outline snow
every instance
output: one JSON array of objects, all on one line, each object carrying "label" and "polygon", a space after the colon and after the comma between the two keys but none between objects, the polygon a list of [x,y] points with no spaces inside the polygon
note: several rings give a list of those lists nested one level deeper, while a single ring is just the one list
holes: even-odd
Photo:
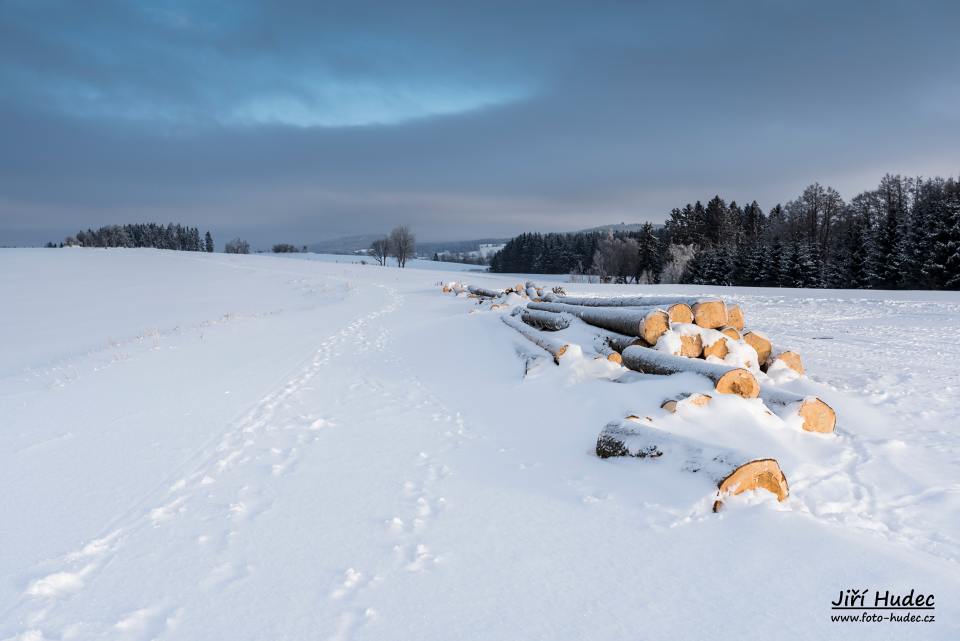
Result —
[{"label": "snow", "polygon": [[[552,287],[558,279],[463,272],[455,265],[416,260],[405,270],[316,255],[259,256],[86,249],[0,251],[0,488],[0,639],[551,639],[957,638],[960,633],[960,449],[958,391],[960,300],[955,293],[806,291],[678,286],[611,287],[563,284],[572,296],[610,293],[728,297],[743,307],[749,326],[803,355],[808,376],[778,383],[781,390],[825,399],[839,414],[836,434],[812,434],[765,411],[761,400],[716,395],[707,409],[689,405],[670,415],[658,407],[664,399],[711,389],[697,374],[649,377],[594,358],[581,322],[584,352],[555,366],[549,356],[500,320],[509,309],[487,310],[470,299],[440,292],[439,281],[455,280],[496,290],[529,279]],[[777,458],[791,485],[784,503],[763,492],[735,497],[716,515],[702,478],[646,460],[597,458],[593,450],[603,426],[631,414],[651,417],[658,428],[716,447]],[[830,623],[829,603],[846,587],[935,593],[937,622],[902,630],[903,624]]]}]

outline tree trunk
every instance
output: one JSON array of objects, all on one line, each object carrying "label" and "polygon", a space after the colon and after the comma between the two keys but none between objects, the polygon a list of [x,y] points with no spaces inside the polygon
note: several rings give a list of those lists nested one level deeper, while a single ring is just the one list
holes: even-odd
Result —
[{"label": "tree trunk", "polygon": [[788,367],[801,375],[805,375],[805,369],[802,363],[802,359],[798,353],[790,351],[784,351],[771,356],[765,363],[764,371],[768,371],[777,361],[781,362]]},{"label": "tree trunk", "polygon": [[819,398],[812,396],[803,396],[773,387],[767,386],[761,389],[760,397],[768,407],[772,407],[778,415],[784,418],[793,415],[801,416],[802,422],[802,430],[821,433],[830,433],[834,431],[836,423],[836,413],[831,407]]},{"label": "tree trunk", "polygon": [[757,351],[758,359],[758,365],[763,365],[769,357],[772,351],[772,342],[763,335],[753,331],[750,331],[743,335],[743,340]]},{"label": "tree trunk", "polygon": [[642,337],[648,344],[655,344],[658,338],[669,329],[669,318],[667,313],[659,308],[639,309],[625,309],[596,308],[558,303],[530,303],[527,308],[552,312],[566,312],[578,317],[588,324],[622,334]]},{"label": "tree trunk", "polygon": [[553,332],[565,329],[569,327],[573,318],[571,315],[564,313],[555,313],[538,310],[524,309],[521,313],[521,318],[526,324],[541,330]]},{"label": "tree trunk", "polygon": [[775,459],[757,459],[737,451],[717,447],[653,427],[652,420],[646,418],[635,421],[617,421],[607,424],[599,435],[595,452],[602,458],[626,456],[657,461],[657,464],[666,464],[678,470],[696,473],[716,484],[716,496],[713,508],[714,512],[720,511],[725,497],[753,490],[765,490],[774,494],[780,502],[789,496],[788,482]]},{"label": "tree trunk", "polygon": [[714,300],[709,300],[705,299],[700,301],[693,306],[694,322],[699,326],[711,329],[723,327],[728,325],[727,308],[724,302],[718,299]]},{"label": "tree trunk", "polygon": [[660,297],[586,297],[563,296],[547,295],[544,300],[551,302],[588,307],[634,307],[647,309],[654,308],[663,308],[668,314],[671,322],[678,323],[693,323],[693,313],[691,307],[698,299],[694,298],[679,298],[675,299]]},{"label": "tree trunk", "polygon": [[755,377],[745,369],[711,363],[698,359],[692,359],[672,355],[636,345],[624,350],[622,354],[624,366],[642,373],[662,375],[668,375],[683,372],[692,372],[706,377],[712,381],[719,393],[735,394],[745,398],[756,398],[759,394],[760,387]]},{"label": "tree trunk", "polygon": [[662,403],[661,408],[674,413],[681,407],[688,406],[703,407],[708,405],[713,398],[709,395],[697,393],[691,394],[683,394],[673,399],[668,399]]},{"label": "tree trunk", "polygon": [[493,298],[496,298],[504,294],[504,290],[492,290],[480,287],[473,286],[469,286],[468,289],[469,292],[478,296]]},{"label": "tree trunk", "polygon": [[[530,341],[547,351],[552,355],[555,363],[559,364],[561,358],[570,353],[583,353],[578,347],[570,344],[532,328],[521,321],[514,316],[504,314],[501,318],[503,322],[517,331]],[[577,349],[571,350],[572,346]]]},{"label": "tree trunk", "polygon": [[745,325],[744,315],[740,306],[736,304],[727,305],[727,325],[734,328],[739,331],[743,329]]}]

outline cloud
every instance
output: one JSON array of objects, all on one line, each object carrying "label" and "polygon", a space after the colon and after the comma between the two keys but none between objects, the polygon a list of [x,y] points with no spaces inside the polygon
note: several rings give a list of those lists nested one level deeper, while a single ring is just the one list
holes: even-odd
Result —
[{"label": "cloud", "polygon": [[177,220],[256,238],[309,242],[334,235],[383,230],[401,221],[416,224],[422,239],[507,234],[527,229],[569,229],[622,220],[661,220],[671,207],[718,193],[741,201],[757,198],[765,207],[789,198],[815,179],[851,193],[870,186],[885,171],[951,173],[960,126],[953,67],[960,45],[951,32],[960,11],[955,4],[879,2],[863,7],[787,2],[702,3],[462,3],[172,2],[152,3],[7,1],[0,36],[0,239],[9,230],[58,230],[137,220]]}]

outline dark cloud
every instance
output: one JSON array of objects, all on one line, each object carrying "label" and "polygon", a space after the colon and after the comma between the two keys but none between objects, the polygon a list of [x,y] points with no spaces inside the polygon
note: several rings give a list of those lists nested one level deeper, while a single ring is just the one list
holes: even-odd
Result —
[{"label": "dark cloud", "polygon": [[836,185],[848,196],[873,184],[884,171],[946,175],[957,170],[960,89],[955,70],[960,44],[954,33],[960,12],[956,3],[880,2],[861,5],[775,2],[691,3],[474,3],[161,2],[155,3],[6,1],[0,19],[0,242],[115,222],[177,220],[260,241],[300,241],[378,230],[406,221],[430,239],[507,234],[527,229],[566,229],[618,221],[661,220],[670,207],[718,192],[739,200],[758,198],[765,207],[791,197],[812,180]]}]

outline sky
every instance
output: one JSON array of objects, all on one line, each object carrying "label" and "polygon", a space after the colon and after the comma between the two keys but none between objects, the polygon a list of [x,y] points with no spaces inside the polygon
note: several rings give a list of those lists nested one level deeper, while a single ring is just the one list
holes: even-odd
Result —
[{"label": "sky", "polygon": [[720,2],[426,0],[367,2],[213,0],[207,1],[0,0],[0,245],[44,242],[89,227],[130,222],[172,221],[212,230],[219,242],[240,235],[256,245],[285,241],[299,245],[340,236],[383,232],[406,223],[425,241],[505,236],[529,230],[562,231],[620,222],[663,221],[671,208],[715,195],[768,207],[792,199],[812,181],[836,187],[847,198],[875,186],[884,172],[944,176],[960,173],[960,2],[799,2],[783,0]]}]

